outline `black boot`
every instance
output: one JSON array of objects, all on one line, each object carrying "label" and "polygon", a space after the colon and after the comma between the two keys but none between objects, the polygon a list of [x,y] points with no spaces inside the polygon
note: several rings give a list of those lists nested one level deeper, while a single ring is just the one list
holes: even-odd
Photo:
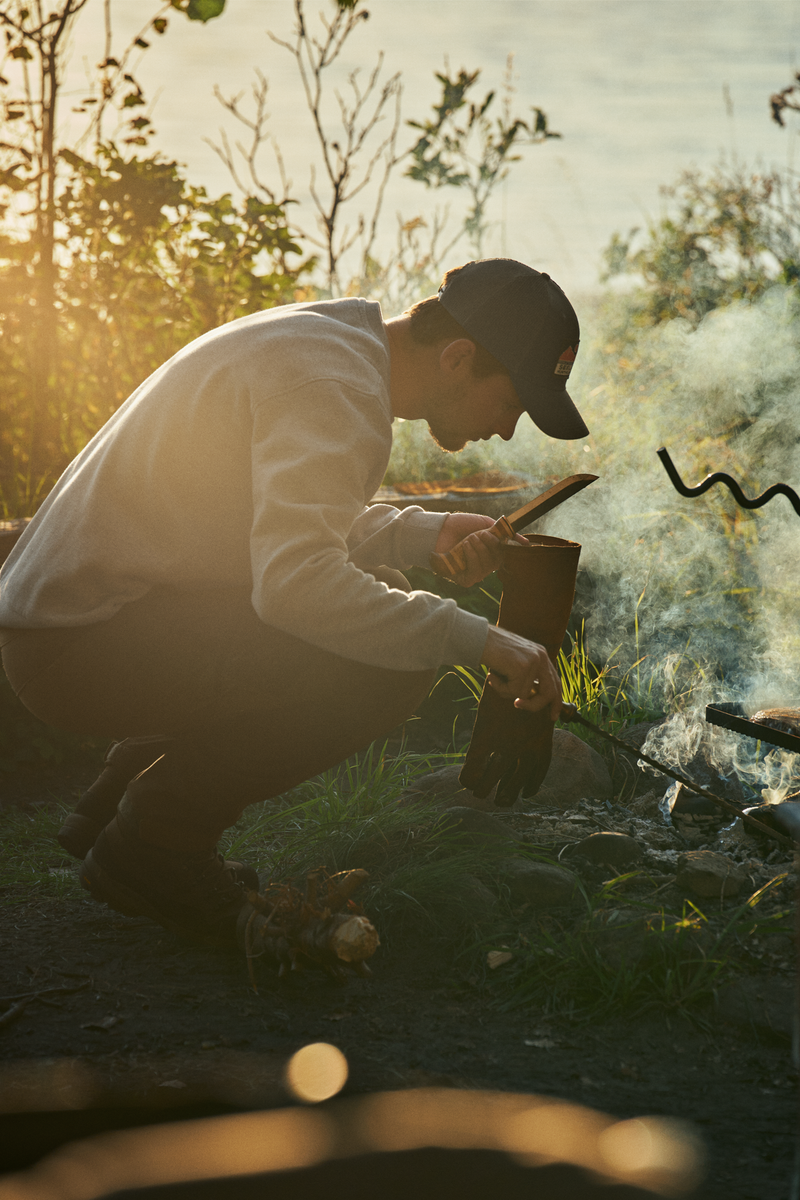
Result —
[{"label": "black boot", "polygon": [[79,872],[82,885],[97,900],[126,915],[148,917],[170,930],[208,943],[235,946],[236,919],[247,900],[247,888],[259,880],[251,868],[239,868],[248,878],[239,880],[236,873],[215,850],[216,832],[202,828],[194,821],[182,822],[169,811],[171,797],[150,794],[137,800],[129,788],[119,805],[114,819],[101,832]]},{"label": "black boot", "polygon": [[112,744],[104,757],[104,768],[96,780],[80,798],[73,812],[68,815],[56,836],[59,843],[70,855],[83,860],[104,828],[112,819],[129,783],[158,759],[171,744],[171,740],[158,734],[127,739]]}]

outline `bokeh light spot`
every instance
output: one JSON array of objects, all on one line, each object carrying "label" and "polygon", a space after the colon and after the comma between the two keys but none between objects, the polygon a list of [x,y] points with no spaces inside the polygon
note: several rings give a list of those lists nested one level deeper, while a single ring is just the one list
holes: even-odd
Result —
[{"label": "bokeh light spot", "polygon": [[289,1090],[296,1098],[307,1103],[319,1103],[337,1094],[343,1088],[348,1076],[348,1065],[345,1055],[336,1047],[327,1043],[313,1043],[303,1047],[290,1058],[286,1070],[286,1083]]}]

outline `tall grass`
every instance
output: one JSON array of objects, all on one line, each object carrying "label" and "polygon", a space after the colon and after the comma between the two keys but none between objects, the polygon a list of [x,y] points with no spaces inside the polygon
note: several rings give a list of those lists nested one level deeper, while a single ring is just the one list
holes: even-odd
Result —
[{"label": "tall grass", "polygon": [[389,755],[386,746],[373,745],[365,754],[298,787],[278,800],[253,807],[224,844],[227,856],[242,856],[270,878],[302,877],[308,871],[323,864],[330,872],[359,867],[370,872],[369,885],[361,898],[372,917],[395,928],[422,921],[431,928],[452,933],[454,924],[464,927],[482,919],[486,897],[479,886],[495,877],[497,860],[509,854],[508,844],[498,845],[497,852],[473,845],[456,830],[454,820],[426,803],[414,803],[406,794],[417,778],[448,761],[448,756]]},{"label": "tall grass", "polygon": [[733,972],[740,939],[758,933],[789,929],[789,913],[780,911],[762,915],[755,910],[786,877],[778,876],[718,920],[685,899],[679,915],[621,895],[638,873],[634,872],[609,880],[593,895],[583,889],[584,915],[571,924],[547,915],[513,938],[505,936],[502,945],[514,955],[502,973],[489,980],[500,1006],[508,1010],[536,1007],[547,1014],[567,1015],[576,1020],[592,1020],[623,1012],[633,1016],[654,1008],[698,1014],[698,1006],[712,999],[716,990]]},{"label": "tall grass", "polygon": [[11,806],[4,806],[0,811],[0,840],[3,846],[3,853],[0,857],[0,907],[6,908],[28,902],[35,898],[44,896],[60,898],[80,895],[75,861],[67,857],[56,841],[56,834],[66,811],[65,806],[58,804],[37,807],[31,810],[21,810]]},{"label": "tall grass", "polygon": [[[568,635],[568,648],[559,649],[557,661],[564,701],[574,704],[587,719],[602,725],[610,732],[617,732],[630,725],[656,719],[664,714],[661,707],[664,697],[657,694],[657,672],[652,669],[642,670],[646,663],[650,668],[648,655],[640,655],[627,667],[614,660],[620,649],[616,647],[602,667],[593,661],[587,649],[584,626],[582,622],[576,633]],[[478,669],[456,666],[451,670],[462,682],[468,696],[478,703],[488,672],[484,666]],[[685,690],[680,699],[685,699]]]}]

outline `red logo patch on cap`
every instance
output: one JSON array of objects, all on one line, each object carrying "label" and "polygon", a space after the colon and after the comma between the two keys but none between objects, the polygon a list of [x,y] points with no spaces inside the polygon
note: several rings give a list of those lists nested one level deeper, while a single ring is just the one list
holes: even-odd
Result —
[{"label": "red logo patch on cap", "polygon": [[555,369],[554,374],[558,376],[568,377],[570,373],[577,354],[578,344],[574,347],[567,347],[558,360]]}]

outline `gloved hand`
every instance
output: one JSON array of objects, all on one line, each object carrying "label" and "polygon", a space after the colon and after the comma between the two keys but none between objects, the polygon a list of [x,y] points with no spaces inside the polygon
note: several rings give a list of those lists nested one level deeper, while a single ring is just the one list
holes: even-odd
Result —
[{"label": "gloved hand", "polygon": [[[517,706],[509,688],[490,675],[482,695],[460,783],[482,799],[499,783],[495,803],[501,807],[511,807],[524,786],[528,795],[536,794],[548,770],[551,757],[554,722],[551,703],[535,712]],[[502,547],[503,563],[499,573],[504,588],[497,625],[543,647],[554,665],[566,630],[573,601],[580,545],[561,539],[533,536],[529,545],[509,544]],[[530,703],[529,697],[519,697],[520,703]],[[509,694],[500,694],[499,687]]]}]

